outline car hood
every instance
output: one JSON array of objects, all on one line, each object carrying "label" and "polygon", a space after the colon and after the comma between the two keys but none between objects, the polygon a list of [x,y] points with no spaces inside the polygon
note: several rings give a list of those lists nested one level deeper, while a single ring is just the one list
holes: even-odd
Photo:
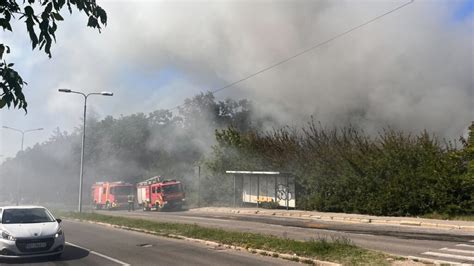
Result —
[{"label": "car hood", "polygon": [[41,223],[9,224],[1,224],[0,229],[3,229],[16,238],[25,238],[51,236],[58,232],[59,226],[58,222],[49,222],[45,223]]}]

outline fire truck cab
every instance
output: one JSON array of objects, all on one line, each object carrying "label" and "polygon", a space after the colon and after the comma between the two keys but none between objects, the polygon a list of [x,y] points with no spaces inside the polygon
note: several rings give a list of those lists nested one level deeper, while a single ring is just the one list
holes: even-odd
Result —
[{"label": "fire truck cab", "polygon": [[131,184],[123,182],[96,182],[92,187],[92,194],[94,207],[97,209],[111,209],[128,208],[128,197],[130,194],[134,194],[134,186]]},{"label": "fire truck cab", "polygon": [[160,211],[164,209],[181,209],[185,201],[185,193],[181,182],[176,180],[164,180],[160,177],[154,177],[142,182],[137,185],[137,196],[138,204],[142,207],[144,211],[149,211],[151,210]]}]

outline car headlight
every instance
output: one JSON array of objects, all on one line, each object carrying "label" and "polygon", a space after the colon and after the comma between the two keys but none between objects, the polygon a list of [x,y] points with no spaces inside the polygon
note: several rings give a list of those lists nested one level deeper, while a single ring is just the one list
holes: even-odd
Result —
[{"label": "car headlight", "polygon": [[16,238],[5,231],[1,231],[2,238],[10,241],[15,241],[16,239]]},{"label": "car headlight", "polygon": [[55,235],[55,238],[57,238],[62,235],[63,235],[63,232],[61,228],[60,228]]}]

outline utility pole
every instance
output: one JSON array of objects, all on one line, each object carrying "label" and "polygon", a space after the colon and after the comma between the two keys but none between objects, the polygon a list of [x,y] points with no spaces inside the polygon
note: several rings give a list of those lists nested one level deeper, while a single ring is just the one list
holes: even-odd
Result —
[{"label": "utility pole", "polygon": [[83,118],[83,130],[82,134],[81,155],[80,168],[79,189],[78,211],[78,213],[82,212],[82,202],[83,181],[84,159],[84,150],[85,144],[86,124],[86,120],[87,100],[90,95],[92,95],[113,96],[113,93],[109,92],[92,93],[86,94],[68,89],[60,89],[57,91],[65,93],[73,93],[82,95],[84,97]]},{"label": "utility pole", "polygon": [[201,206],[200,201],[200,197],[201,191],[200,191],[201,175],[201,167],[199,164],[198,169],[198,205],[199,209]]}]

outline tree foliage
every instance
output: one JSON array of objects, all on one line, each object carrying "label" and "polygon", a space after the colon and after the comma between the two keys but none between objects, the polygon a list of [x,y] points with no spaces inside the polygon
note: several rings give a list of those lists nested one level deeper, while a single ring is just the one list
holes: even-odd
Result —
[{"label": "tree foliage", "polygon": [[[194,169],[197,163],[213,144],[214,132],[215,128],[225,128],[232,125],[238,126],[241,120],[250,121],[250,112],[247,108],[248,102],[244,105],[232,100],[216,101],[211,93],[197,95],[186,101],[185,111],[174,114],[168,110],[156,110],[147,114],[139,113],[117,117],[108,116],[103,119],[99,119],[91,113],[88,114],[86,136],[84,187],[88,188],[95,181],[125,181],[134,183],[156,175],[185,180],[187,185],[188,196],[193,197]],[[13,159],[6,161],[0,168],[0,200],[14,197],[14,191],[8,188],[15,187],[15,179],[21,177],[24,183],[26,201],[54,202],[61,198],[64,202],[75,203],[77,196],[82,126],[70,133],[56,130],[48,141],[21,152]],[[88,190],[84,189],[84,197],[89,197]],[[207,121],[209,117],[221,122]]]},{"label": "tree foliage", "polygon": [[[315,123],[311,123],[302,129],[283,128],[267,132],[251,132],[243,133],[233,128],[218,131],[216,135],[218,142],[213,151],[213,155],[208,161],[208,166],[216,176],[213,182],[222,177],[224,171],[230,169],[257,170],[272,170],[293,173],[297,179],[297,208],[323,211],[357,213],[381,215],[416,215],[436,212],[450,214],[474,214],[474,174],[467,168],[472,162],[471,145],[460,150],[447,143],[440,143],[437,138],[426,132],[414,135],[391,129],[384,130],[376,137],[368,136],[361,130],[353,126],[329,129]],[[472,142],[472,127],[469,142]]]},{"label": "tree foliage", "polygon": [[[355,126],[328,128],[312,121],[302,128],[284,127],[264,132],[252,116],[252,104],[245,100],[235,101],[231,100],[217,101],[211,93],[203,93],[186,100],[176,115],[168,110],[157,110],[146,114],[140,113],[117,117],[108,116],[101,120],[89,115],[86,135],[85,187],[89,187],[93,182],[121,180],[134,183],[156,175],[184,180],[190,201],[196,198],[197,180],[194,171],[197,165],[202,165],[200,182],[201,202],[208,204],[233,203],[233,181],[223,172],[230,169],[251,170],[272,170],[292,173],[296,176],[297,208],[313,210],[372,214],[379,215],[417,215],[436,212],[453,215],[474,213],[474,125],[472,125],[467,139],[462,139],[463,147],[459,148],[426,132],[411,134],[389,128],[381,131],[377,136],[370,136]],[[13,159],[7,160],[0,168],[0,201],[10,193],[17,177],[29,180],[24,187],[30,200],[53,201],[59,198],[73,203],[77,197],[77,181],[80,157],[80,139],[82,128],[78,127],[73,133],[67,133],[56,130],[48,141],[21,152]]]},{"label": "tree foliage", "polygon": [[[100,30],[107,22],[107,15],[104,9],[97,5],[95,0],[29,0],[25,1],[11,0],[0,0],[0,27],[5,31],[13,32],[12,24],[12,20],[24,21],[33,50],[37,47],[51,57],[51,49],[52,45],[56,40],[56,32],[58,28],[58,23],[64,20],[61,11],[66,7],[71,14],[74,8],[84,13],[88,16],[88,21],[87,26]],[[13,70],[14,63],[8,63],[4,58],[6,54],[10,53],[10,47],[0,42],[0,86],[2,90],[0,97],[0,109],[6,106],[27,110],[27,102],[23,93],[23,87],[27,85],[17,71]]]}]

